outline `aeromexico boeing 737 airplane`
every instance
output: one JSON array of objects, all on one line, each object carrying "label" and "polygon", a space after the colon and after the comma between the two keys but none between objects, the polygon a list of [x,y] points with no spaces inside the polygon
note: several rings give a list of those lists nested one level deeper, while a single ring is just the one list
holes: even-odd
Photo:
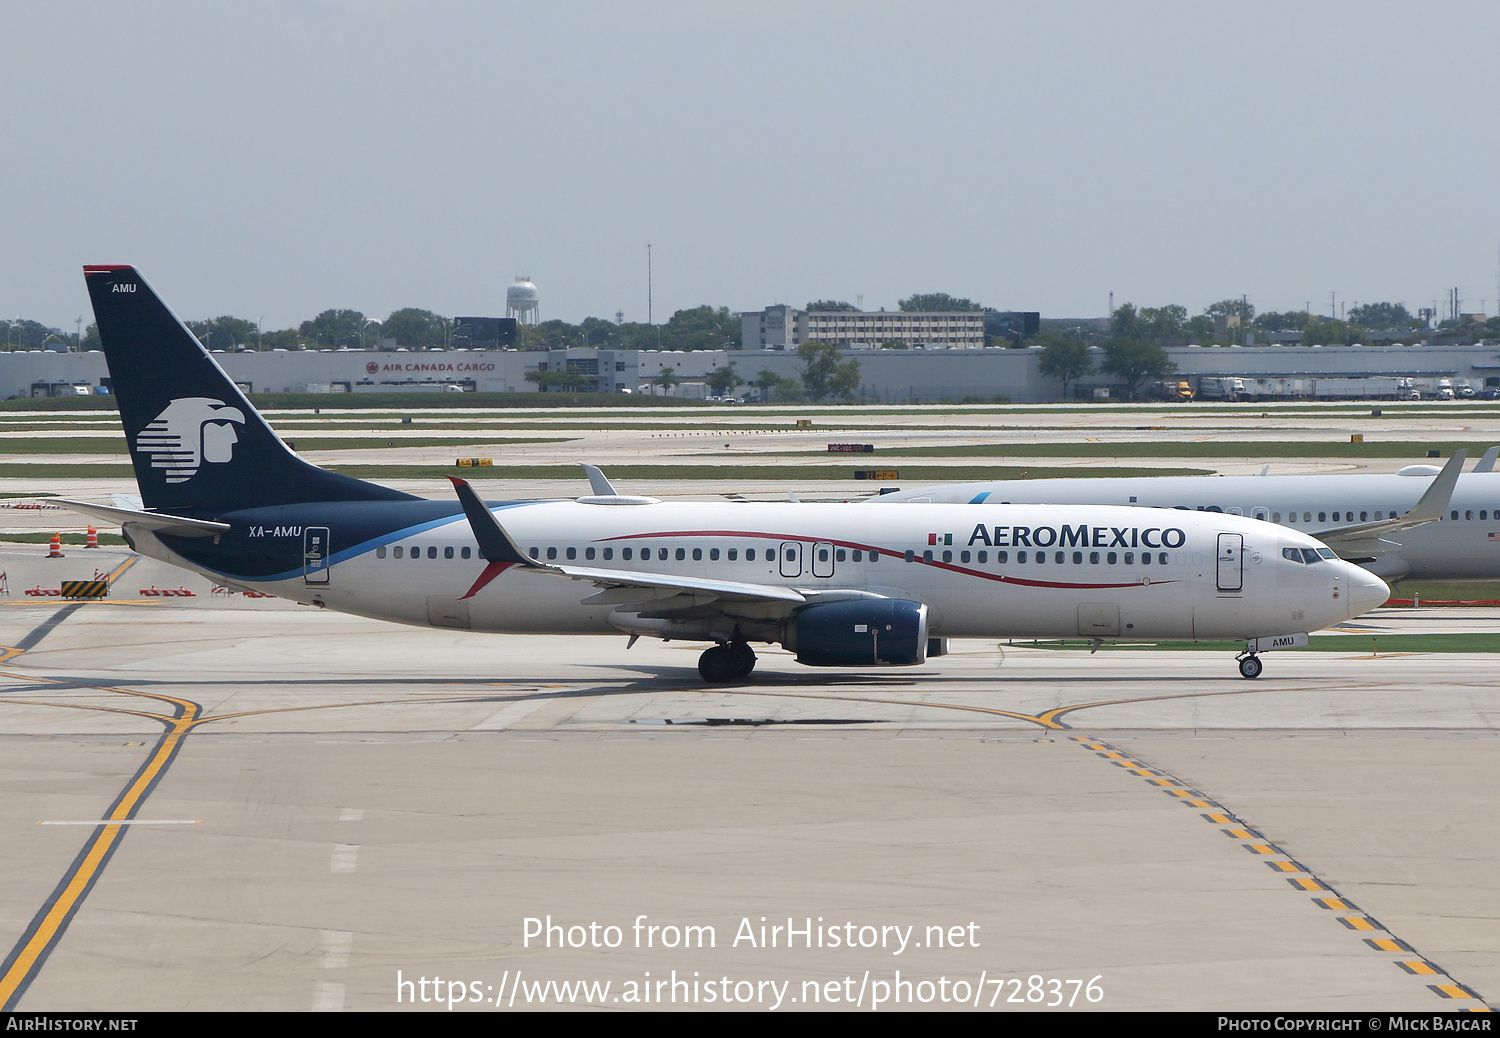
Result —
[{"label": "aeromexico boeing 737 airplane", "polygon": [[594,494],[574,501],[482,502],[466,482],[455,479],[456,500],[429,500],[320,469],[301,460],[277,437],[208,353],[130,266],[91,266],[84,269],[141,495],[141,510],[67,501],[68,506],[120,527],[133,549],[235,588],[259,590],[319,607],[414,625],[516,633],[641,635],[708,642],[698,667],[708,682],[740,681],[755,665],[751,642],[782,644],[806,665],[839,667],[921,664],[951,637],[1246,639],[1240,673],[1258,677],[1261,651],[1305,643],[1307,633],[1354,617],[1386,600],[1386,585],[1300,532],[1232,515],[1092,506],[1018,506],[988,509],[939,504],[883,509],[843,504],[670,503],[616,494],[594,469]]}]

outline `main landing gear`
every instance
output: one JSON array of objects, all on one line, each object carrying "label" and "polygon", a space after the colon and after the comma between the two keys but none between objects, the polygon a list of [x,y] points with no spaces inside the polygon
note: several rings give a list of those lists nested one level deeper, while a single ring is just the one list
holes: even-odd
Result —
[{"label": "main landing gear", "polygon": [[756,655],[745,641],[736,641],[712,646],[702,653],[699,663],[700,674],[705,681],[712,683],[726,683],[741,680],[750,674],[756,664]]},{"label": "main landing gear", "polygon": [[1238,657],[1239,669],[1241,676],[1247,679],[1256,679],[1262,674],[1263,665],[1256,654],[1243,653]]}]

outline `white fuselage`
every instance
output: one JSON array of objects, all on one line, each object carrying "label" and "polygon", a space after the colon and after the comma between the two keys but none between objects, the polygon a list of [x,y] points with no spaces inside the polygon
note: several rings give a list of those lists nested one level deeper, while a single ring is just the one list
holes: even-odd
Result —
[{"label": "white fuselage", "polygon": [[[963,483],[908,490],[871,499],[869,503],[976,503],[988,506],[1003,503],[1099,504],[1184,509],[1248,516],[1316,536],[1318,532],[1399,516],[1411,510],[1431,483],[1432,475],[1357,474],[1326,477],[1305,475],[1269,476],[1039,479]],[[1443,520],[1383,535],[1390,548],[1364,566],[1385,579],[1500,580],[1500,473],[1469,473],[1460,476]]]},{"label": "white fuselage", "polygon": [[[658,503],[618,506],[547,500],[493,509],[519,550],[543,564],[794,589],[815,601],[872,594],[926,603],[933,637],[1144,637],[1198,639],[1248,638],[1313,631],[1346,620],[1385,601],[1387,588],[1360,568],[1316,554],[1317,542],[1294,530],[1233,515],[1099,506],[975,506],[935,504],[883,509],[844,504]],[[139,549],[225,582],[345,612],[405,623],[503,632],[596,633],[623,631],[686,639],[727,638],[730,624],[741,624],[748,639],[771,641],[791,608],[786,602],[746,601],[667,589],[612,589],[551,570],[512,565],[474,591],[485,564],[467,519],[461,514],[372,539],[337,554],[320,570],[254,578],[217,572],[188,563],[150,536],[137,537]],[[318,504],[299,506],[305,527],[321,526]],[[291,527],[286,536],[302,538],[303,528]]]}]

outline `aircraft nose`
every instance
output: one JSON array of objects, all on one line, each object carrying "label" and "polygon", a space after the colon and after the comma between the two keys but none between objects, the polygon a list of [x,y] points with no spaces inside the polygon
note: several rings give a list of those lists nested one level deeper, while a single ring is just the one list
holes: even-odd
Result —
[{"label": "aircraft nose", "polygon": [[1347,583],[1349,617],[1356,617],[1383,604],[1390,597],[1390,589],[1383,580],[1361,567],[1350,565]]}]

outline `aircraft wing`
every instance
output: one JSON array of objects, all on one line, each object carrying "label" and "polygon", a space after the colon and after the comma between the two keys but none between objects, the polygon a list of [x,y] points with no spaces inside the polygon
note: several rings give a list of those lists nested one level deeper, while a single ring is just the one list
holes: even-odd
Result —
[{"label": "aircraft wing", "polygon": [[651,597],[630,589],[646,589],[672,591],[733,601],[775,601],[802,604],[809,600],[808,596],[796,590],[779,586],[672,575],[660,575],[631,571],[559,565],[545,565],[539,568],[552,570],[576,580],[588,580],[606,589],[621,589],[621,593],[605,598],[597,596],[589,601],[638,601]]},{"label": "aircraft wing", "polygon": [[1341,558],[1347,561],[1369,560],[1399,545],[1383,538],[1384,534],[1392,533],[1440,520],[1447,509],[1467,455],[1465,448],[1456,451],[1413,508],[1403,516],[1372,522],[1336,527],[1310,533],[1322,541]]},{"label": "aircraft wing", "polygon": [[178,536],[197,537],[216,536],[231,529],[229,524],[168,515],[140,510],[101,505],[65,499],[55,499],[55,503],[110,525],[123,527],[129,525]]},{"label": "aircraft wing", "polygon": [[[492,565],[516,565],[573,579],[590,581],[604,590],[587,601],[618,604],[679,595],[691,596],[694,605],[704,605],[716,600],[801,604],[809,601],[809,596],[793,589],[771,585],[625,570],[542,563],[522,551],[465,480],[450,476],[480,548],[480,554]],[[488,578],[482,577],[469,594],[474,594]]]}]

